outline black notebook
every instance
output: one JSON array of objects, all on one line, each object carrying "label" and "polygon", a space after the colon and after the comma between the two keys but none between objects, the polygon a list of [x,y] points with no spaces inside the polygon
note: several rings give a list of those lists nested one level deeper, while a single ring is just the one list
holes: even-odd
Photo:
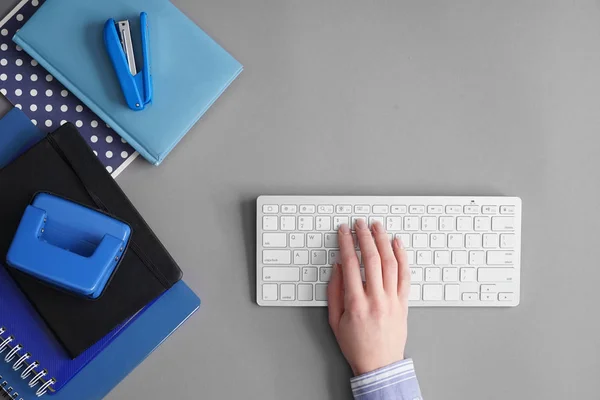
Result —
[{"label": "black notebook", "polygon": [[49,192],[113,215],[129,224],[132,229],[129,249],[103,295],[97,300],[84,299],[56,289],[14,269],[8,268],[16,281],[73,359],[101,339],[120,323],[126,320],[181,279],[182,273],[178,266],[128,199],[85,142],[74,126],[66,124],[40,142],[0,172],[0,258],[3,262],[25,209],[37,192]]}]

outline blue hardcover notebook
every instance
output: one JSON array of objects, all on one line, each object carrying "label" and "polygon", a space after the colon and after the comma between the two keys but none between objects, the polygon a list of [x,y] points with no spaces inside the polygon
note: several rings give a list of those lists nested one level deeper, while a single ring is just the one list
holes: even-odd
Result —
[{"label": "blue hardcover notebook", "polygon": [[5,115],[0,121],[0,169],[7,165],[21,154],[45,137],[45,133],[38,129],[20,109],[14,108]]},{"label": "blue hardcover notebook", "polygon": [[[200,305],[200,300],[184,282],[180,281],[167,291],[151,305],[117,337],[105,349],[58,392],[50,395],[52,400],[98,400],[104,397],[195,312]],[[5,381],[4,390],[10,389],[11,394],[18,393],[17,399],[30,400],[36,398],[35,391],[28,387],[27,382],[20,379],[20,371],[16,373],[0,357],[0,385]]]},{"label": "blue hardcover notebook", "polygon": [[[144,157],[155,165],[159,164],[230,84],[242,72],[242,65],[237,61],[172,4],[165,0],[47,0],[12,39],[138,151]],[[148,13],[150,44],[150,61],[154,90],[153,103],[141,111],[133,111],[127,107],[115,72],[105,49],[103,39],[103,25],[110,18],[117,20],[129,19],[132,23],[132,36],[140,37],[139,16],[141,11]],[[134,47],[140,51],[139,40],[134,40]]]}]

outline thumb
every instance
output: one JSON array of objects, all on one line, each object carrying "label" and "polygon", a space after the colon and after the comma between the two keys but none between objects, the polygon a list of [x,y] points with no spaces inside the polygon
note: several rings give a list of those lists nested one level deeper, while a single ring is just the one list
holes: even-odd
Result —
[{"label": "thumb", "polygon": [[331,279],[328,286],[328,297],[329,319],[330,326],[335,332],[338,326],[342,315],[344,311],[344,295],[343,278],[340,264],[335,263],[333,267],[333,271]]}]

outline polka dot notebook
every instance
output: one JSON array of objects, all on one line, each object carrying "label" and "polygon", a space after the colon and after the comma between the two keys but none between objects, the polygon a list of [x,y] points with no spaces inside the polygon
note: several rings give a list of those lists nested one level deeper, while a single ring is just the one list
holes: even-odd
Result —
[{"label": "polka dot notebook", "polygon": [[59,82],[33,59],[11,40],[13,36],[35,12],[45,0],[24,0],[0,22],[0,91],[14,106],[19,108],[44,132],[51,132],[67,122],[73,123],[109,172],[115,177],[122,172],[139,154],[95,114],[84,105]]}]

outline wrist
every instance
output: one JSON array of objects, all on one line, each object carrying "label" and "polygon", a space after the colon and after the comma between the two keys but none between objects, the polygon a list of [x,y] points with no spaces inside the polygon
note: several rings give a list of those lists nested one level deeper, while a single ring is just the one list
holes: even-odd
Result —
[{"label": "wrist", "polygon": [[370,373],[386,367],[393,364],[404,360],[404,353],[400,353],[396,359],[388,360],[381,362],[366,363],[362,363],[354,365],[351,365],[351,368],[355,377]]}]

